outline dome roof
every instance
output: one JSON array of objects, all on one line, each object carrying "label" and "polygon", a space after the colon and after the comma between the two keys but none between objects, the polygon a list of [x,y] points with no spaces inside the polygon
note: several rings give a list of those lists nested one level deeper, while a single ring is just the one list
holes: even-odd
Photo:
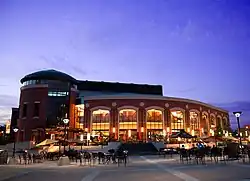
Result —
[{"label": "dome roof", "polygon": [[69,75],[62,72],[55,70],[52,69],[48,70],[44,70],[32,73],[27,75],[20,80],[21,84],[22,83],[29,80],[58,80],[66,82],[76,83],[77,81],[76,79]]}]

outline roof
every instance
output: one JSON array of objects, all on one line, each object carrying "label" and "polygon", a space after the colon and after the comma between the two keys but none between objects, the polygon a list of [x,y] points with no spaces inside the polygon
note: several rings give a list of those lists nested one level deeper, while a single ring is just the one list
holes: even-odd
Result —
[{"label": "roof", "polygon": [[85,101],[92,100],[100,100],[111,99],[115,100],[124,99],[132,99],[149,100],[162,100],[169,101],[184,102],[188,103],[197,104],[213,109],[226,113],[228,113],[228,111],[224,109],[208,104],[200,101],[188,99],[187,98],[183,98],[171,97],[155,95],[131,95],[127,96],[113,95],[103,95],[101,96],[88,96],[84,98]]},{"label": "roof", "polygon": [[92,91],[112,92],[127,93],[150,94],[153,95],[163,95],[162,86],[160,85],[154,85],[140,84],[136,84],[112,82],[108,82],[86,81],[78,81],[78,85],[77,86],[79,91],[83,90]]},{"label": "roof", "polygon": [[59,71],[52,69],[48,70],[44,70],[32,73],[27,75],[20,80],[21,84],[22,83],[29,80],[58,80],[67,82],[76,83],[77,81],[76,79],[69,75]]}]

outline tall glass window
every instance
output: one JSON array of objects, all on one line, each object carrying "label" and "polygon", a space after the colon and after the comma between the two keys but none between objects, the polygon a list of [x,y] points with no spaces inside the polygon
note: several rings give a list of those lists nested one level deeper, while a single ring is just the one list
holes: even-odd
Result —
[{"label": "tall glass window", "polygon": [[212,113],[210,116],[210,122],[211,128],[215,128],[216,126],[216,119],[214,115]]},{"label": "tall glass window", "polygon": [[84,129],[84,104],[79,104],[81,105],[76,105],[75,108],[75,116],[76,118],[75,123],[75,127],[77,128]]},{"label": "tall glass window", "polygon": [[210,131],[210,127],[208,118],[208,114],[204,113],[202,113],[202,120],[205,124],[204,125],[204,134],[207,135],[208,135]]},{"label": "tall glass window", "polygon": [[132,109],[123,109],[119,111],[119,139],[124,140],[126,140],[132,138],[136,139],[137,137],[137,114],[136,110]]},{"label": "tall glass window", "polygon": [[147,115],[146,120],[147,120],[146,124],[147,130],[147,134],[149,139],[152,139],[156,141],[156,140],[160,140],[162,135],[163,135],[163,115],[161,110],[151,109],[147,111]]},{"label": "tall glass window", "polygon": [[184,120],[184,113],[182,111],[178,110],[179,111],[171,111],[171,126],[172,132],[179,132],[179,130],[184,129],[185,129]]},{"label": "tall glass window", "polygon": [[195,135],[199,135],[200,133],[200,122],[198,113],[194,112],[195,111],[190,111],[190,126],[191,130],[193,130]]},{"label": "tall glass window", "polygon": [[108,110],[99,109],[92,112],[92,134],[95,135],[95,134],[99,135],[101,134],[105,136],[109,136],[110,122],[110,111]]}]

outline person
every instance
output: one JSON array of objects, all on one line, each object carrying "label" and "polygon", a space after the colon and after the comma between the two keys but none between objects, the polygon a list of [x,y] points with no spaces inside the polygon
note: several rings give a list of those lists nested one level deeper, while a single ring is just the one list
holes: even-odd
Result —
[{"label": "person", "polygon": [[218,163],[218,156],[217,158],[218,154],[218,150],[216,146],[214,144],[211,150],[211,160],[213,156],[215,163]]}]

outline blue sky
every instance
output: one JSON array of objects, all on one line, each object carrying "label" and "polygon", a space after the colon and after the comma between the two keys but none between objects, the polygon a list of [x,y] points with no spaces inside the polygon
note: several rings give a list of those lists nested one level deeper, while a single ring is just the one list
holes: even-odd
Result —
[{"label": "blue sky", "polygon": [[[19,90],[20,86],[19,80],[28,73],[43,69],[52,68],[63,71],[80,79],[159,84],[164,85],[164,95],[169,96],[174,96],[194,99],[214,104],[232,111],[237,110],[245,110],[242,119],[243,124],[250,122],[250,84],[249,80],[250,74],[250,2],[245,0],[127,0],[36,0],[1,0],[0,5],[0,97],[0,123],[9,118],[11,107],[18,105]],[[233,125],[236,121],[232,119]]]}]

